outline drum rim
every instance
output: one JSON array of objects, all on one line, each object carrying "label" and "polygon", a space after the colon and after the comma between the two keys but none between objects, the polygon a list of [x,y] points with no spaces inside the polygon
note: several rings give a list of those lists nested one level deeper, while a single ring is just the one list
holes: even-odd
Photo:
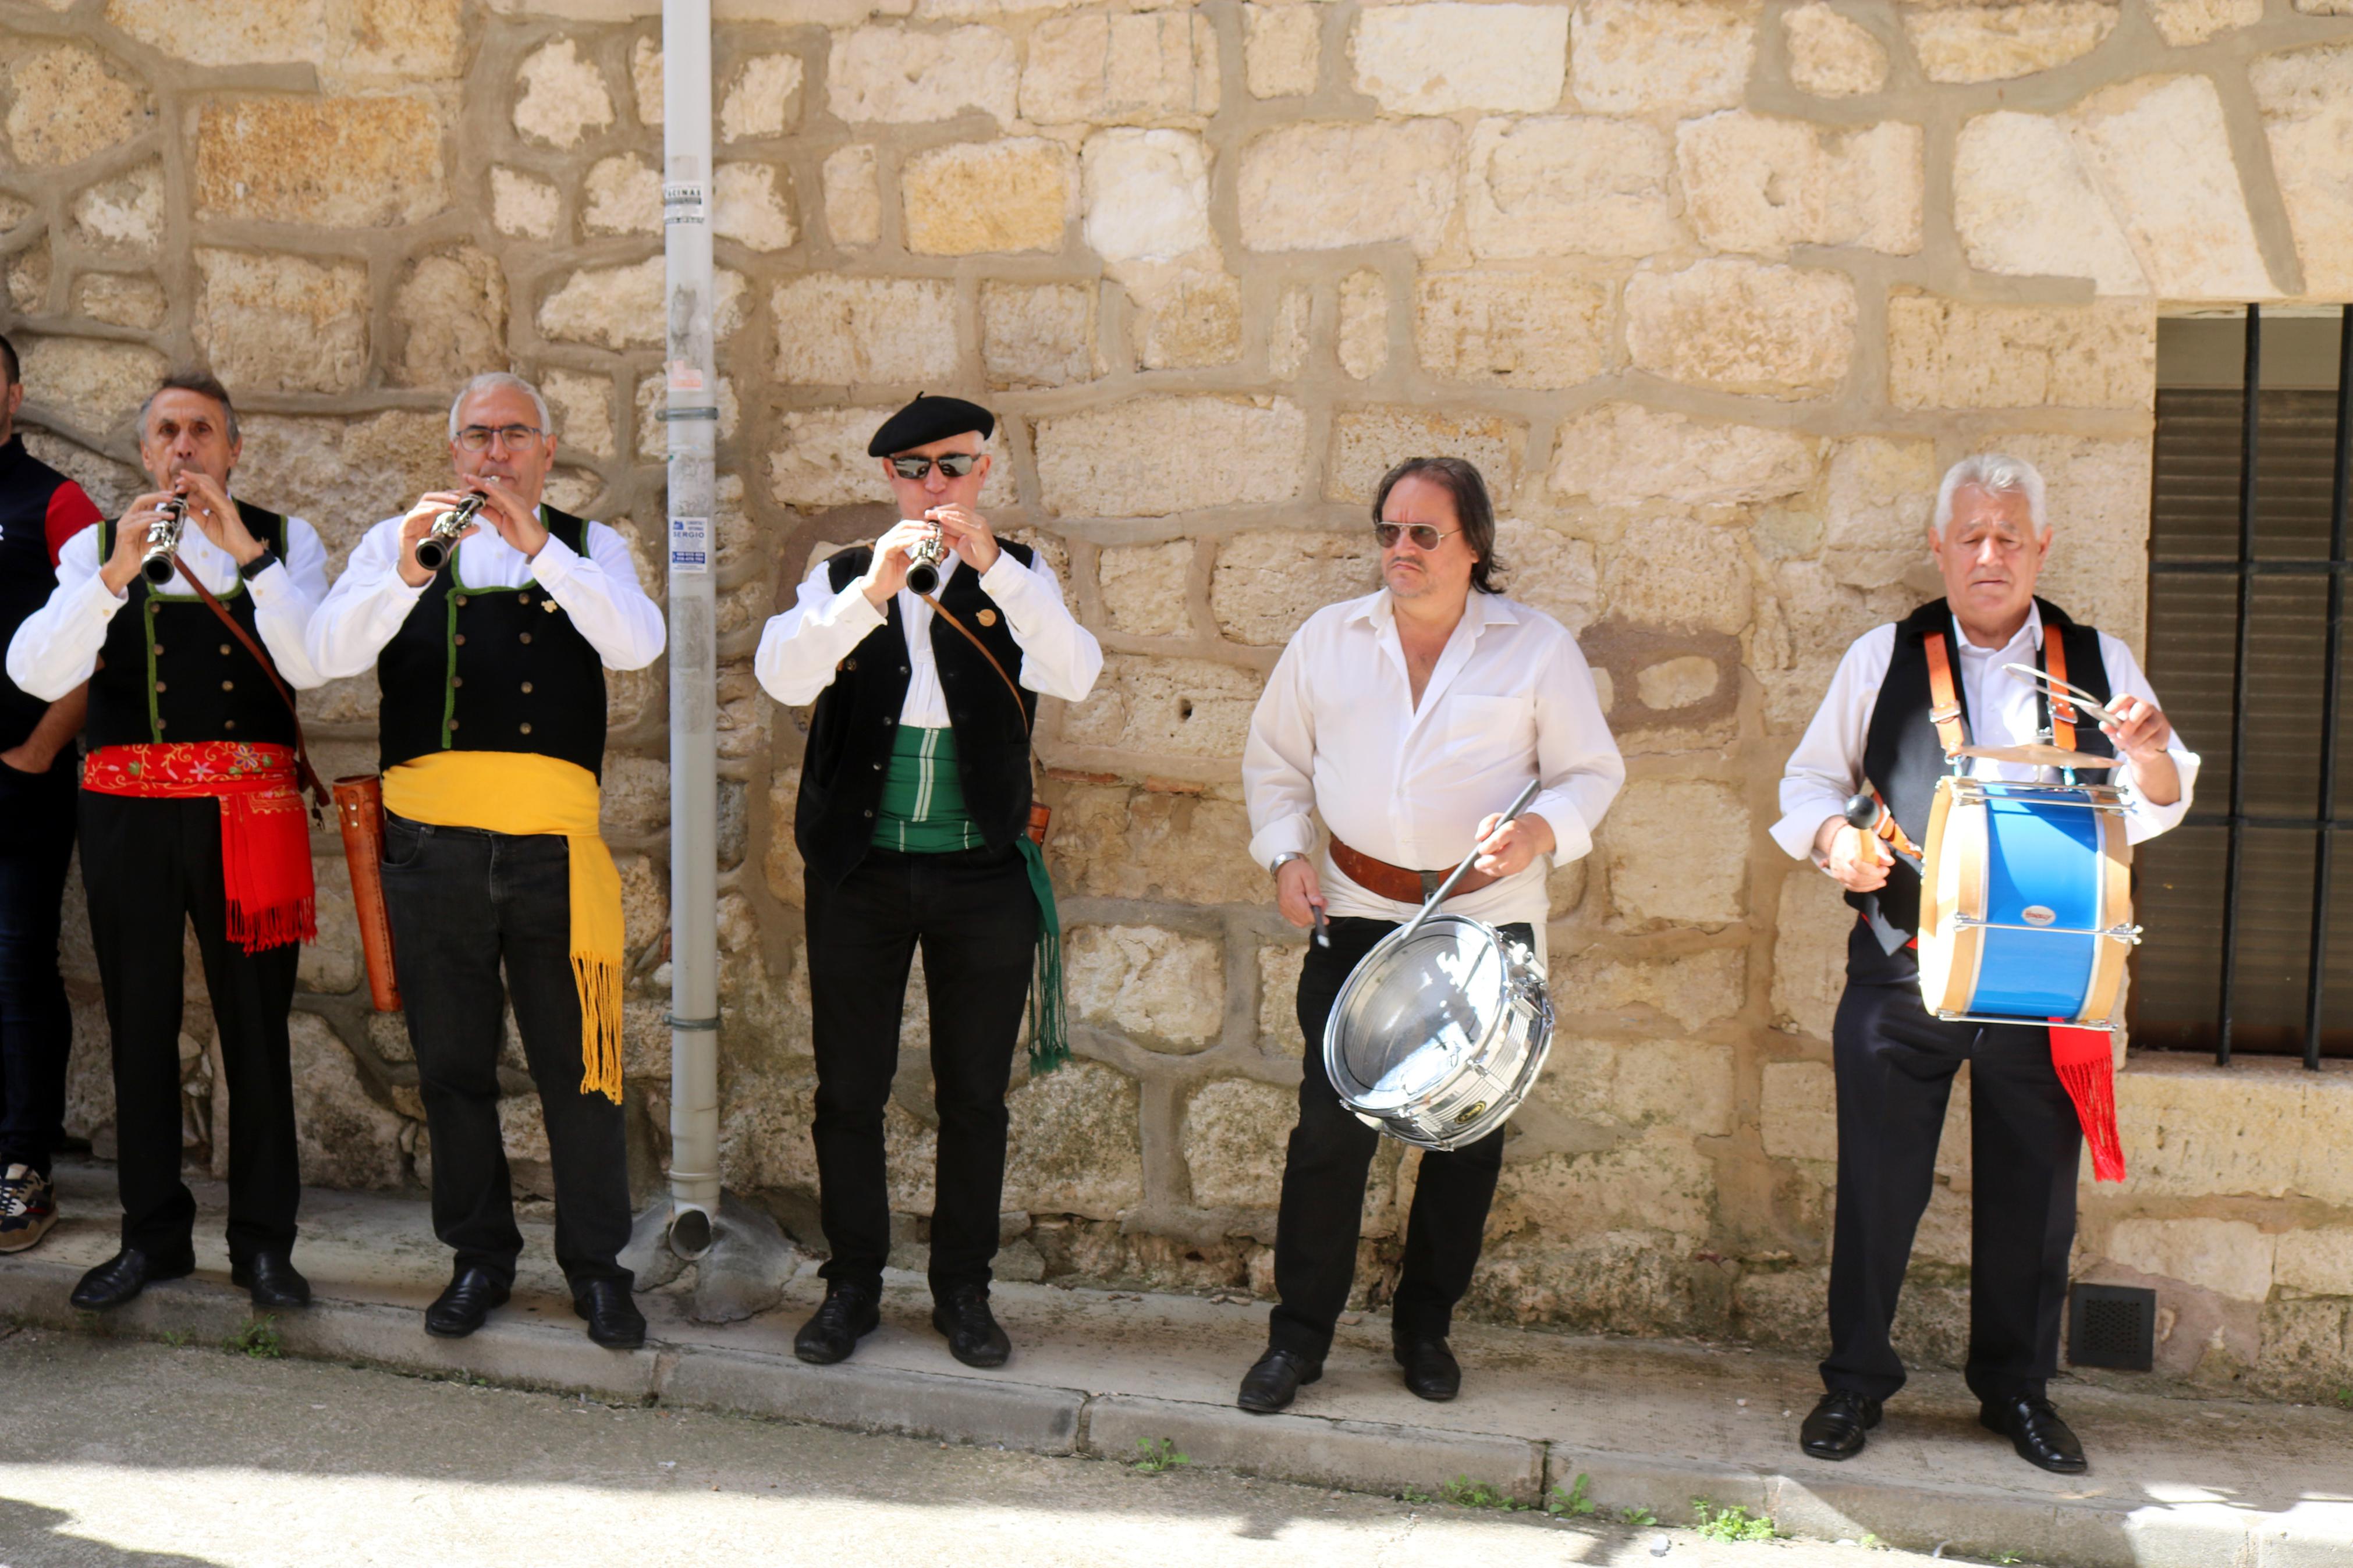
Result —
[{"label": "drum rim", "polygon": [[[1369,983],[1378,961],[1385,961],[1404,946],[1406,938],[1418,937],[1440,925],[1469,927],[1486,937],[1501,955],[1505,938],[1496,927],[1469,916],[1438,912],[1420,923],[1419,931],[1408,923],[1385,935],[1359,960],[1335,996],[1326,1021],[1323,1047],[1326,1076],[1341,1100],[1352,1110],[1378,1117],[1395,1112],[1425,1094],[1411,1094],[1394,1107],[1379,1107],[1366,1098],[1374,1086],[1358,1084],[1353,1072],[1345,1072],[1340,1034],[1349,1016],[1351,1005]],[[1492,1022],[1477,1044],[1483,1050],[1495,1033],[1508,1022],[1507,1012]],[[1509,999],[1508,961],[1498,983],[1504,997]],[[1350,1094],[1349,1086],[1356,1086],[1361,1092]]]}]

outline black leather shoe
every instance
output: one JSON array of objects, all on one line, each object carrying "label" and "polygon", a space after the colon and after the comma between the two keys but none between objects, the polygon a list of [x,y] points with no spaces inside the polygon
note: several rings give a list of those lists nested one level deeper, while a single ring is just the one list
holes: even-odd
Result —
[{"label": "black leather shoe", "polygon": [[879,1297],[873,1288],[855,1282],[831,1281],[820,1307],[795,1335],[794,1349],[797,1358],[811,1364],[827,1365],[840,1362],[853,1353],[858,1341],[879,1325]]},{"label": "black leather shoe", "polygon": [[69,1302],[78,1309],[101,1310],[120,1306],[136,1298],[148,1283],[185,1277],[194,1271],[194,1258],[160,1263],[138,1248],[125,1247],[108,1261],[87,1271],[71,1293]]},{"label": "black leather shoe", "polygon": [[1291,1405],[1300,1387],[1319,1381],[1324,1370],[1321,1360],[1311,1363],[1294,1352],[1271,1347],[1243,1377],[1236,1404],[1246,1411],[1256,1414],[1278,1413]]},{"label": "black leather shoe", "polygon": [[588,1337],[596,1344],[611,1349],[634,1350],[644,1345],[648,1325],[642,1313],[634,1304],[630,1283],[617,1279],[602,1278],[589,1280],[574,1287],[575,1313],[586,1321]]},{"label": "black leather shoe", "polygon": [[1007,1363],[1011,1349],[1008,1337],[994,1319],[985,1285],[951,1286],[944,1295],[936,1298],[932,1321],[935,1329],[946,1337],[952,1354],[962,1363],[979,1368],[996,1368]]},{"label": "black leather shoe", "polygon": [[295,1268],[288,1253],[261,1253],[244,1262],[232,1264],[231,1278],[233,1285],[248,1289],[254,1306],[267,1309],[288,1310],[307,1307],[312,1300],[309,1280]]},{"label": "black leather shoe", "polygon": [[1980,1407],[1980,1423],[1988,1429],[2009,1437],[2020,1457],[2047,1471],[2068,1475],[2084,1474],[2089,1467],[2079,1440],[2047,1399],[2022,1395],[2000,1405],[1988,1403]]},{"label": "black leather shoe", "polygon": [[491,1310],[509,1300],[509,1287],[481,1267],[461,1266],[454,1272],[450,1283],[424,1313],[427,1331],[436,1337],[459,1338],[469,1336],[481,1327]]},{"label": "black leather shoe", "polygon": [[1433,1336],[1394,1336],[1393,1355],[1403,1371],[1405,1385],[1418,1396],[1429,1401],[1442,1402],[1455,1398],[1461,1387],[1461,1370],[1444,1338]]},{"label": "black leather shoe", "polygon": [[1836,1390],[1823,1394],[1801,1424],[1800,1445],[1803,1451],[1813,1458],[1836,1461],[1852,1458],[1864,1447],[1868,1430],[1881,1424],[1882,1403],[1851,1391]]}]

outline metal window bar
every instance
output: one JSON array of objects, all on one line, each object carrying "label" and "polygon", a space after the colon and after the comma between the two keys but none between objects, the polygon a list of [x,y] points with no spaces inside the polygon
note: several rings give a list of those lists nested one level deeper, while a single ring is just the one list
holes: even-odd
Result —
[{"label": "metal window bar", "polygon": [[[2152,561],[2152,572],[2171,574],[2236,574],[2237,585],[2232,720],[2232,771],[2228,813],[2191,812],[2185,823],[2227,828],[2216,1060],[2222,1066],[2231,1062],[2244,832],[2249,827],[2311,831],[2316,849],[2305,1023],[2304,1066],[2316,1072],[2320,1060],[2334,837],[2342,826],[2336,813],[2337,758],[2341,720],[2343,629],[2347,574],[2353,565],[2348,555],[2348,507],[2353,505],[2353,305],[2341,310],[2327,559],[2256,559],[2256,471],[2262,354],[2261,308],[2251,304],[2246,310],[2237,559],[2231,561]],[[2310,819],[2245,812],[2245,767],[2253,589],[2257,577],[2325,574],[2328,578],[2317,804]]]}]

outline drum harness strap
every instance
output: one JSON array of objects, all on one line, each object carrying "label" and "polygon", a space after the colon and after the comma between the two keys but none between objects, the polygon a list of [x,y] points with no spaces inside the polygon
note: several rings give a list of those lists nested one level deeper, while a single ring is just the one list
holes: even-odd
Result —
[{"label": "drum harness strap", "polygon": [[[2111,1035],[2107,1030],[2073,1028],[2056,1018],[2048,1021],[2054,1069],[2075,1108],[2093,1161],[2095,1181],[2122,1181],[2126,1171],[2114,1097]],[[1929,633],[1925,639],[1932,703],[1930,715],[1948,760],[1966,742],[1948,650],[1942,633]],[[2052,744],[2066,751],[2075,750],[2074,709],[2054,694],[2046,698]],[[2042,640],[2045,671],[2057,682],[2068,679],[2063,637],[2048,627]],[[1900,827],[1894,827],[1893,812],[1882,811],[1883,837],[1893,826],[1894,841],[1910,847]]]}]

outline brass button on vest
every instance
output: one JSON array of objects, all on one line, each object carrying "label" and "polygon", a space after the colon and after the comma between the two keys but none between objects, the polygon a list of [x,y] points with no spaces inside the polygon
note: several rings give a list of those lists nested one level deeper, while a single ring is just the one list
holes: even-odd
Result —
[{"label": "brass button on vest", "polygon": [[154,684],[154,690],[159,693],[164,692],[167,689],[167,684],[159,679]]},{"label": "brass button on vest", "polygon": [[219,653],[224,657],[229,657],[232,652],[232,645],[226,643],[219,645]]},{"label": "brass button on vest", "polygon": [[518,595],[518,604],[526,606],[531,603],[531,595],[527,593],[522,593]]},{"label": "brass button on vest", "polygon": [[533,684],[529,681],[525,681],[521,684],[521,691],[524,694],[531,694],[533,690]]},{"label": "brass button on vest", "polygon": [[454,643],[460,646],[464,645],[467,639],[465,634],[459,633],[454,636]]},{"label": "brass button on vest", "polygon": [[521,734],[529,735],[533,730],[532,724],[526,721],[522,723],[519,727]]},{"label": "brass button on vest", "polygon": [[234,689],[234,680],[225,679],[220,682],[222,691],[230,691]]},{"label": "brass button on vest", "polygon": [[447,722],[447,728],[453,731],[459,726],[459,722],[456,718],[451,718]]},{"label": "brass button on vest", "polygon": [[450,679],[450,685],[454,688],[462,687],[464,678],[457,676],[452,676]]},{"label": "brass button on vest", "polygon": [[235,720],[225,720],[223,723],[224,730],[232,731],[237,727]]},{"label": "brass button on vest", "polygon": [[533,641],[533,634],[526,632],[519,634],[521,643],[529,644]]},{"label": "brass button on vest", "polygon": [[453,596],[453,601],[456,605],[462,607],[468,604],[468,596],[464,595],[457,595]]},{"label": "brass button on vest", "polygon": [[158,643],[153,646],[153,652],[159,656],[163,655],[165,651],[164,645]]}]

